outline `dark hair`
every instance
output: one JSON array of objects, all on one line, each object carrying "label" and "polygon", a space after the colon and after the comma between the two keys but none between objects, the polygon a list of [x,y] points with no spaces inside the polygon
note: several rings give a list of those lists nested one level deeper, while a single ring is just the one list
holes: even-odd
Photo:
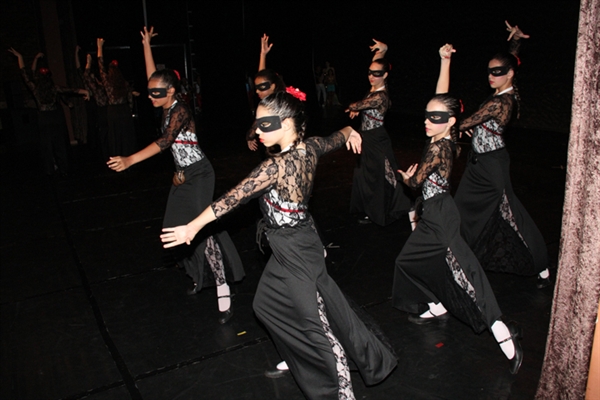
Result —
[{"label": "dark hair", "polygon": [[[391,69],[391,65],[387,59],[383,58],[379,58],[377,59],[372,61],[372,63],[376,63],[382,66],[382,71],[384,71],[384,73],[388,73],[388,77],[389,77],[389,73]],[[388,78],[386,77],[384,81],[384,83],[387,90],[388,88]]]},{"label": "dark hair", "polygon": [[159,70],[155,70],[151,76],[150,76],[149,80],[153,79],[157,79],[165,84],[167,89],[174,88],[175,92],[175,96],[174,97],[178,100],[183,100],[181,92],[181,82],[178,75],[175,71],[171,69],[166,68]]},{"label": "dark hair", "polygon": [[459,130],[459,122],[460,115],[462,111],[461,101],[457,98],[453,96],[446,93],[441,94],[437,94],[429,101],[437,101],[443,104],[449,113],[450,117],[454,117],[456,120],[455,124],[451,128],[450,132],[452,141],[455,145],[455,155],[457,158],[460,154],[460,147],[456,144],[457,142]]},{"label": "dark hair", "polygon": [[520,105],[521,99],[519,91],[517,85],[517,76],[519,64],[519,59],[514,54],[506,52],[500,52],[490,59],[500,61],[502,67],[508,67],[513,70],[513,74],[512,83],[514,94],[517,104],[517,120],[520,116]]},{"label": "dark hair", "polygon": [[284,82],[282,78],[274,71],[270,69],[264,69],[257,72],[255,78],[261,77],[270,82],[276,84],[274,92],[281,92],[281,91],[285,92],[286,87]]},{"label": "dark hair", "polygon": [[[306,116],[303,103],[298,99],[292,95],[284,91],[278,91],[266,97],[260,101],[259,106],[263,106],[280,117],[282,121],[288,118],[293,119],[295,130],[297,134],[297,138],[292,145],[290,150],[294,148],[303,140],[306,129]],[[269,155],[278,155],[270,153],[271,148],[267,149]]]},{"label": "dark hair", "polygon": [[57,100],[57,90],[50,71],[43,73],[38,69],[34,74],[34,81],[35,87],[34,91],[36,97],[40,103],[45,105],[52,104]]},{"label": "dark hair", "polygon": [[128,84],[117,65],[116,65],[111,62],[109,65],[107,79],[108,83],[114,90],[115,97],[120,98],[127,98],[129,93]]}]

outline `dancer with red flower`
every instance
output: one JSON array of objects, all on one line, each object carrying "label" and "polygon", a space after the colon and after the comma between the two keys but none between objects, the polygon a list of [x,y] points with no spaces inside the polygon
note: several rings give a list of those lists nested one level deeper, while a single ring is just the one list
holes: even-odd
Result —
[{"label": "dancer with red flower", "polygon": [[353,361],[368,386],[381,381],[396,367],[397,361],[393,353],[368,329],[351,308],[338,286],[328,274],[326,269],[322,243],[315,229],[308,207],[319,157],[344,145],[358,154],[361,150],[361,136],[349,126],[326,137],[312,137],[304,140],[305,120],[301,92],[291,88],[291,93],[277,92],[260,101],[256,116],[256,133],[267,148],[278,144],[282,150],[264,161],[241,182],[204,210],[197,218],[183,226],[163,229],[162,241],[169,247],[191,242],[205,226],[255,197],[261,196],[260,203],[266,234],[273,252],[261,277],[254,300],[253,308],[258,318],[267,328],[281,356],[287,363],[296,381],[308,399],[354,399],[348,363],[348,359]]}]

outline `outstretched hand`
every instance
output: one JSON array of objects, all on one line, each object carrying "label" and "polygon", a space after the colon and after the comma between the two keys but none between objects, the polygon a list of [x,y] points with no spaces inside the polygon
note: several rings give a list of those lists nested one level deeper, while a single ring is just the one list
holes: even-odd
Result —
[{"label": "outstretched hand", "polygon": [[273,45],[272,42],[270,45],[268,42],[269,38],[270,37],[265,34],[263,34],[263,36],[261,38],[261,54],[266,55],[271,49]]},{"label": "outstretched hand", "polygon": [[97,38],[97,46],[98,48],[102,48],[105,42],[106,41],[102,38]]},{"label": "outstretched hand", "polygon": [[196,233],[191,230],[188,225],[180,225],[182,226],[162,228],[163,233],[160,237],[161,241],[164,243],[163,248],[170,248],[185,243],[190,245],[196,234]]},{"label": "outstretched hand", "polygon": [[446,44],[439,49],[439,54],[442,59],[450,59],[452,54],[456,52],[456,49],[453,48],[452,44]]},{"label": "outstretched hand", "polygon": [[398,170],[398,174],[399,173],[402,175],[403,179],[405,182],[411,178],[415,173],[418,167],[418,164],[412,164],[406,171]]},{"label": "outstretched hand", "polygon": [[516,40],[520,40],[521,38],[526,39],[530,38],[530,36],[523,33],[517,25],[513,26],[510,25],[508,21],[504,21],[507,27],[507,31],[511,32],[510,33],[508,38],[507,41],[509,41],[513,38]]},{"label": "outstretched hand", "polygon": [[349,113],[349,117],[352,119],[359,115],[361,113],[358,111],[351,111],[350,109],[346,109],[345,112]]},{"label": "outstretched hand", "polygon": [[115,156],[117,157],[110,157],[108,162],[107,163],[108,167],[115,171],[120,172],[125,170],[128,169],[131,165],[129,158],[127,157]]},{"label": "outstretched hand", "polygon": [[346,142],[346,146],[348,150],[352,150],[355,154],[360,154],[362,150],[361,145],[362,147],[362,138],[360,134],[353,129],[352,130]]},{"label": "outstretched hand", "polygon": [[21,53],[20,53],[13,48],[12,47],[8,49],[8,53],[9,52],[15,56],[18,57],[22,57]]},{"label": "outstretched hand", "polygon": [[37,59],[45,57],[43,56],[45,55],[41,52],[39,52],[39,54],[38,52],[34,58]]},{"label": "outstretched hand", "polygon": [[142,43],[146,45],[150,45],[151,39],[151,38],[156,36],[159,34],[154,32],[154,28],[152,25],[149,31],[145,25],[142,32],[141,30],[140,33],[142,37],[143,38]]},{"label": "outstretched hand", "polygon": [[388,48],[388,46],[384,43],[375,39],[371,39],[376,43],[374,45],[370,46],[370,48],[372,52],[376,52],[376,54],[384,53],[387,52]]}]

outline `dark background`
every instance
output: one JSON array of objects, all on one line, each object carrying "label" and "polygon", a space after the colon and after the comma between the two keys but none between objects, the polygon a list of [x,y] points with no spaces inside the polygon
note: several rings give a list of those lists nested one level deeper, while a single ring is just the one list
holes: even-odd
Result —
[{"label": "dark background", "polygon": [[[337,71],[340,101],[345,105],[361,98],[369,88],[366,73],[371,57],[369,46],[373,37],[389,44],[388,56],[393,66],[390,82],[393,105],[390,115],[419,115],[434,89],[439,64],[437,50],[444,43],[452,43],[458,51],[453,60],[451,90],[463,97],[467,113],[476,109],[489,93],[485,69],[490,56],[507,47],[504,20],[517,24],[532,37],[522,46],[519,84],[523,100],[522,117],[517,126],[568,133],[579,5],[577,1],[556,1],[541,3],[537,1],[481,1],[477,2],[421,1],[373,2],[369,1],[328,2],[282,1],[167,1],[145,0],[146,18],[159,34],[153,41],[156,62],[185,72],[184,51],[189,62],[187,72],[190,80],[200,76],[203,101],[202,128],[212,134],[237,135],[247,127],[257,99],[253,94],[248,102],[245,81],[257,72],[261,35],[266,32],[274,44],[266,65],[278,71],[288,84],[308,92],[308,106],[314,114],[316,105],[312,70],[315,65],[330,61]],[[77,43],[87,52],[95,53],[97,36],[106,38],[106,59],[117,58],[125,75],[143,95],[137,100],[142,122],[152,110],[145,98],[146,82],[140,32],[144,24],[144,1],[73,1],[57,0],[65,64],[73,64],[71,49]],[[0,42],[4,48],[13,46],[23,53],[27,67],[37,51],[44,51],[44,39],[41,33],[38,0],[17,1],[12,0],[3,6]],[[1,57],[3,89],[20,81],[13,56],[4,51]],[[3,91],[0,101],[7,99]]]}]

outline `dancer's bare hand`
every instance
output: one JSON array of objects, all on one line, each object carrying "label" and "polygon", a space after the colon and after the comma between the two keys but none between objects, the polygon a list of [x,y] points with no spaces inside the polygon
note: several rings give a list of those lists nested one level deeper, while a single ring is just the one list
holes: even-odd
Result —
[{"label": "dancer's bare hand", "polygon": [[469,129],[464,131],[459,131],[459,138],[462,138],[462,135],[463,133],[470,137],[472,137],[473,131],[473,129]]},{"label": "dancer's bare hand", "polygon": [[412,164],[406,171],[398,170],[398,174],[399,173],[402,175],[403,179],[405,182],[411,178],[415,173],[418,167],[418,164]]},{"label": "dancer's bare hand", "polygon": [[507,31],[511,32],[510,33],[508,38],[507,41],[509,41],[514,37],[515,40],[526,39],[530,38],[530,36],[523,33],[517,25],[513,26],[510,25],[508,21],[504,21],[507,27]]},{"label": "dancer's bare hand", "polygon": [[102,48],[105,42],[106,41],[102,38],[97,38],[97,46],[98,48]]},{"label": "dancer's bare hand", "polygon": [[268,42],[270,37],[265,34],[263,34],[263,36],[261,38],[261,55],[267,55],[270,51],[273,45],[272,42],[270,45]]},{"label": "dancer's bare hand", "polygon": [[114,157],[110,157],[108,162],[107,163],[108,167],[115,171],[119,172],[123,171],[127,169],[131,166],[131,161],[130,163],[129,157],[125,157],[118,156]]},{"label": "dancer's bare hand", "polygon": [[450,59],[452,54],[456,52],[456,49],[453,48],[452,44],[446,44],[439,49],[439,54],[442,59]]},{"label": "dancer's bare hand", "polygon": [[256,139],[252,139],[247,141],[248,147],[250,150],[255,151],[258,149],[258,145]]},{"label": "dancer's bare hand", "polygon": [[170,248],[185,243],[190,245],[196,234],[188,225],[180,225],[182,226],[162,228],[163,234],[160,235],[160,240],[164,243],[163,248]]},{"label": "dancer's bare hand", "polygon": [[375,39],[371,39],[376,43],[374,45],[370,46],[371,51],[376,53],[376,55],[379,54],[383,54],[387,52],[388,48],[388,46],[384,43]]},{"label": "dancer's bare hand", "polygon": [[348,109],[346,109],[345,112],[349,113],[349,117],[352,119],[359,115],[360,112],[358,111],[352,111]]},{"label": "dancer's bare hand", "polygon": [[150,45],[151,39],[151,38],[156,36],[159,34],[154,32],[154,28],[152,25],[149,31],[145,25],[142,32],[141,30],[140,33],[142,37],[143,38],[142,43],[146,45]]},{"label": "dancer's bare hand", "polygon": [[12,47],[8,49],[8,53],[9,52],[15,56],[18,57],[22,57],[22,54],[17,51],[13,48]]},{"label": "dancer's bare hand", "polygon": [[355,154],[360,154],[362,150],[362,138],[360,134],[353,129],[350,134],[346,143],[346,146],[348,150],[352,150]]}]

